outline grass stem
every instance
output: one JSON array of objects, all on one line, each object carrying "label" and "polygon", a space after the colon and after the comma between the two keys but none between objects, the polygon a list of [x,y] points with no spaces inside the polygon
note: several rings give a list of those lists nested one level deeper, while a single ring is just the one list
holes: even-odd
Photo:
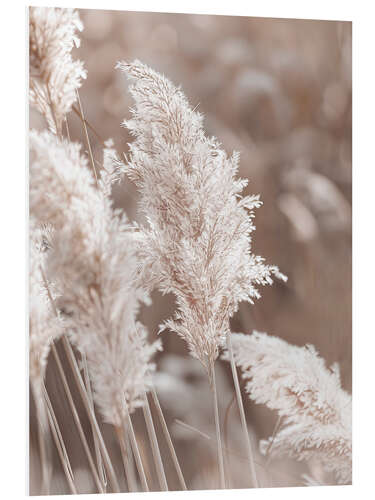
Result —
[{"label": "grass stem", "polygon": [[258,488],[259,486],[258,479],[256,473],[254,459],[251,444],[250,437],[248,431],[244,410],[243,402],[238,378],[237,369],[235,364],[234,359],[231,340],[230,332],[227,337],[227,344],[228,350],[230,357],[230,361],[232,373],[236,396],[240,417],[247,454],[250,476],[253,487]]},{"label": "grass stem", "polygon": [[113,491],[117,493],[120,492],[118,482],[103,438],[94,412],[91,406],[89,398],[81,376],[79,368],[71,346],[64,334],[62,338],[63,345],[77,385],[80,394],[92,427],[97,437],[104,462],[108,476],[112,485]]},{"label": "grass stem", "polygon": [[169,431],[166,423],[160,403],[155,389],[153,387],[151,390],[151,395],[157,411],[158,415],[170,452],[179,480],[181,486],[183,490],[187,490],[186,484],[176,453]]},{"label": "grass stem", "polygon": [[65,445],[60,429],[53,407],[48,394],[46,390],[45,386],[43,386],[44,397],[47,407],[48,412],[51,417],[51,420],[56,430],[57,435],[64,459],[67,465],[67,469],[73,481],[74,480],[74,476],[67,451]]},{"label": "grass stem", "polygon": [[56,419],[54,413],[52,406],[49,400],[48,395],[45,390],[45,399],[47,407],[47,413],[51,431],[53,438],[55,442],[58,453],[64,472],[71,494],[78,494],[74,483],[73,475],[69,460],[67,454],[64,442],[63,442],[60,430]]},{"label": "grass stem", "polygon": [[[96,485],[100,493],[104,493],[103,488],[98,475],[85,434],[82,427],[81,421],[78,414],[68,382],[58,353],[55,345],[52,341],[51,350],[56,362],[58,371],[67,397],[74,421],[77,427],[78,433],[80,438],[88,460],[92,474],[93,474]],[[42,267],[39,268],[44,282],[51,305],[56,316],[58,315],[55,303],[52,296]],[[65,351],[67,350],[64,343]]]},{"label": "grass stem", "polygon": [[52,342],[51,346],[51,350],[56,362],[58,370],[67,398],[72,414],[74,421],[78,431],[81,442],[88,460],[91,471],[93,475],[94,480],[99,492],[104,494],[104,491],[100,480],[98,474],[87,440],[86,436],[83,430],[81,422],[73,399],[59,355],[57,351],[56,347]]},{"label": "grass stem", "polygon": [[217,391],[215,371],[214,363],[212,361],[209,373],[210,385],[213,397],[214,414],[216,434],[217,444],[218,466],[219,470],[220,484],[221,489],[226,489],[226,484],[224,466],[223,450],[221,437],[218,404],[218,400]]},{"label": "grass stem", "polygon": [[160,487],[162,491],[168,491],[168,486],[165,474],[163,463],[161,457],[160,449],[158,443],[156,433],[148,400],[146,393],[144,393],[144,404],[142,408],[146,424],[148,435],[150,440],[153,457]]},{"label": "grass stem", "polygon": [[49,431],[47,411],[43,399],[40,388],[36,383],[31,383],[31,387],[34,399],[36,411],[38,434],[38,442],[41,467],[41,490],[42,494],[49,495],[50,493],[50,480],[52,472],[47,450],[46,437]]},{"label": "grass stem", "polygon": [[[104,492],[106,491],[107,479],[105,473],[105,468],[104,468],[99,445],[97,437],[95,432],[92,427],[92,432],[93,436],[95,453],[97,466],[97,469],[99,473],[100,479]],[[81,354],[83,367],[84,379],[87,392],[93,411],[94,411],[94,402],[92,392],[90,379],[88,369],[87,360],[85,354],[82,352]]]},{"label": "grass stem", "polygon": [[77,99],[79,107],[80,114],[85,134],[91,165],[95,177],[96,183],[96,185],[99,186],[98,181],[98,179],[94,160],[90,141],[86,124],[86,120],[85,120],[83,108],[81,102],[78,91],[76,90]]},{"label": "grass stem", "polygon": [[131,418],[126,407],[126,428],[129,433],[129,437],[134,456],[138,473],[140,478],[142,488],[144,492],[148,492],[149,489],[144,469],[136,438]]},{"label": "grass stem", "polygon": [[127,446],[124,429],[123,425],[119,427],[115,426],[115,430],[120,447],[124,468],[128,489],[129,493],[130,492],[138,491],[136,486],[137,482],[131,467],[129,452],[130,450]]}]

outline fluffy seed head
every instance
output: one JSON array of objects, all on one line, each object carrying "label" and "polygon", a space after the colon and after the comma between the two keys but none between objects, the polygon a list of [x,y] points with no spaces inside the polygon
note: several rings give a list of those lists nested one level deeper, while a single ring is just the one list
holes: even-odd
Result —
[{"label": "fluffy seed head", "polygon": [[256,286],[272,283],[272,274],[284,279],[275,266],[265,266],[263,259],[251,253],[251,234],[255,228],[252,222],[254,215],[253,210],[261,204],[258,196],[242,196],[241,192],[248,182],[237,178],[239,155],[235,153],[229,158],[216,139],[205,137],[202,116],[190,107],[184,94],[167,79],[138,61],[118,65],[132,81],[130,91],[135,102],[131,119],[123,122],[135,139],[130,146],[130,158],[126,170],[128,175],[137,185],[141,195],[140,207],[149,222],[142,241],[142,256],[145,280],[150,288],[156,286],[164,293],[175,294],[178,309],[174,318],[166,321],[164,325],[185,339],[192,354],[207,367],[215,360],[229,330],[229,319],[237,309],[240,301],[252,301],[260,296]]},{"label": "fluffy seed head", "polygon": [[50,298],[56,298],[56,291],[53,283],[48,283],[48,291],[47,288],[43,271],[46,255],[49,249],[49,228],[39,226],[33,217],[30,222],[29,270],[29,367],[30,379],[39,393],[43,381],[51,342],[62,334],[64,325],[60,316],[56,313],[52,306]]},{"label": "fluffy seed head", "polygon": [[339,483],[348,483],[351,479],[352,457],[351,416],[352,401],[350,395],[342,389],[337,364],[327,369],[323,360],[313,346],[298,347],[289,344],[281,339],[253,331],[253,335],[232,334],[233,351],[236,364],[242,368],[242,377],[248,381],[246,387],[249,397],[257,403],[266,405],[270,408],[277,411],[285,427],[273,438],[261,442],[261,450],[264,454],[270,448],[273,455],[287,455],[300,460],[308,460],[315,458],[321,461],[326,470],[334,472]]},{"label": "fluffy seed head", "polygon": [[78,47],[80,43],[76,33],[83,28],[78,12],[72,9],[41,7],[30,7],[29,14],[30,103],[44,115],[51,130],[59,134],[61,130],[62,122],[76,100],[76,91],[82,84],[82,79],[86,79],[86,72],[81,61],[72,59],[71,52],[74,46]]},{"label": "fluffy seed head", "polygon": [[[85,158],[81,155],[79,146],[59,139],[49,132],[39,133],[32,131],[30,135],[31,158],[30,165],[30,210],[38,220],[52,224],[55,229],[53,248],[48,254],[46,265],[47,274],[57,280],[62,293],[58,305],[70,327],[70,335],[78,349],[85,353],[93,386],[95,400],[107,422],[120,426],[126,409],[131,412],[142,403],[143,394],[149,387],[155,366],[150,360],[160,346],[160,342],[148,344],[146,329],[136,321],[140,300],[147,300],[144,291],[137,286],[137,275],[138,263],[135,250],[135,237],[124,213],[114,210],[107,190],[98,189]],[[114,178],[108,165],[99,187],[109,186]]]}]

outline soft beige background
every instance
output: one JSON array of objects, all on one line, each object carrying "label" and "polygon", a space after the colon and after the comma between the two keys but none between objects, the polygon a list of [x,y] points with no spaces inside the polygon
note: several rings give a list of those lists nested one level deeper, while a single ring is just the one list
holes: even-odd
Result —
[{"label": "soft beige background", "polygon": [[[344,388],[351,390],[351,23],[235,17],[80,10],[84,26],[81,47],[73,54],[84,61],[89,74],[80,94],[87,118],[103,139],[112,137],[118,150],[126,152],[130,137],[120,125],[132,105],[124,77],[114,66],[118,60],[138,58],[182,86],[192,104],[204,114],[207,133],[218,137],[228,152],[235,149],[241,152],[241,176],[251,179],[245,192],[260,193],[264,204],[257,212],[253,245],[255,252],[277,265],[290,278],[287,284],[278,283],[263,290],[262,299],[252,306],[244,303],[232,322],[233,330],[247,333],[255,329],[279,336],[298,345],[313,343],[328,363],[339,362]],[[214,431],[208,388],[198,365],[187,356],[184,343],[166,331],[163,335],[164,349],[158,360],[160,371],[159,390],[189,487],[194,488],[214,487],[216,473],[214,444],[182,428],[174,420],[178,418],[213,436]],[[62,431],[83,492],[89,492],[92,487],[83,454],[77,445],[77,437],[61,385],[54,375],[54,364],[49,364],[47,386],[61,421]],[[244,463],[237,455],[243,454],[235,405],[226,413],[233,394],[228,366],[218,366],[222,415],[227,417],[228,446],[238,454],[230,457],[233,487],[247,486]],[[141,319],[155,336],[159,324],[173,313],[173,299],[154,293],[154,306],[143,309]],[[247,403],[247,416],[256,440],[272,433],[275,417],[267,410]],[[300,485],[300,467],[284,461],[273,465],[273,485]],[[137,195],[133,186],[127,182],[115,189],[116,204],[125,208],[131,219],[139,219],[136,210]],[[38,461],[35,452],[33,410],[31,420],[31,494],[38,489]],[[121,476],[120,456],[111,429],[104,425],[103,429]],[[70,134],[76,140],[85,141],[79,119],[72,113],[69,117]],[[56,455],[56,492],[67,491]],[[100,144],[94,134],[90,134],[96,160],[101,161]],[[43,120],[31,110],[30,125],[44,128]],[[167,461],[167,472],[172,488],[178,486],[171,464]],[[140,441],[144,439],[144,424],[140,418],[137,424]],[[145,454],[150,456],[145,440]]]}]

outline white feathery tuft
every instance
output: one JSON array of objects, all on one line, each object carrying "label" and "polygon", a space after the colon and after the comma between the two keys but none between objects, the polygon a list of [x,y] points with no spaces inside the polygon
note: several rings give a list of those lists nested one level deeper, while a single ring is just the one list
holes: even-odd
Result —
[{"label": "white feathery tuft", "polygon": [[80,153],[80,146],[60,139],[48,132],[40,133],[32,131],[30,135],[31,158],[30,165],[30,211],[39,221],[53,224],[55,231],[53,248],[46,261],[46,273],[56,278],[62,293],[57,305],[65,315],[71,329],[71,336],[77,347],[85,353],[93,386],[95,400],[107,422],[120,426],[127,410],[131,412],[143,403],[143,394],[150,387],[152,374],[155,367],[151,360],[152,356],[160,347],[160,342],[148,343],[146,329],[136,321],[140,301],[147,297],[136,281],[138,265],[135,243],[132,230],[123,212],[114,210],[106,192],[96,188],[95,181],[85,159]]},{"label": "white feathery tuft", "polygon": [[50,227],[40,227],[34,218],[30,217],[29,273],[29,371],[30,379],[34,385],[34,389],[41,397],[42,383],[44,379],[48,356],[51,342],[59,337],[64,332],[64,324],[60,315],[56,316],[51,303],[49,294],[51,294],[52,298],[56,298],[57,292],[53,283],[48,283],[48,292],[44,281],[43,270],[44,263],[50,244]]},{"label": "white feathery tuft", "polygon": [[[338,482],[343,484],[351,482],[352,460],[352,445],[351,424],[352,398],[341,386],[339,371],[337,364],[328,369],[313,346],[298,347],[288,344],[285,340],[254,331],[252,335],[232,334],[232,344],[235,361],[242,370],[242,376],[247,382],[246,389],[250,398],[259,404],[265,404],[271,409],[277,411],[283,422],[283,427],[275,436],[261,442],[260,447],[262,453],[269,451],[275,456],[288,456],[301,460],[319,459],[326,470],[334,472]],[[228,360],[228,352],[224,357]]]},{"label": "white feathery tuft", "polygon": [[82,86],[82,79],[85,79],[87,74],[82,61],[73,59],[71,54],[72,48],[80,46],[80,41],[77,35],[77,31],[82,31],[83,26],[77,11],[72,9],[41,7],[29,7],[29,43],[30,77],[30,102],[46,119],[51,131],[60,135],[63,120],[76,100],[76,90]]},{"label": "white feathery tuft", "polygon": [[253,209],[261,205],[258,196],[240,196],[248,181],[237,178],[239,155],[235,153],[229,158],[215,138],[207,138],[202,127],[203,116],[190,108],[185,95],[167,79],[138,61],[131,63],[119,63],[118,67],[133,81],[130,90],[135,102],[132,118],[122,123],[136,139],[130,146],[129,162],[126,166],[127,175],[136,183],[141,195],[140,207],[149,222],[140,241],[145,280],[149,288],[157,287],[164,293],[175,294],[178,309],[173,319],[166,321],[162,327],[174,331],[186,341],[192,355],[197,358],[207,367],[216,359],[229,331],[229,319],[236,311],[240,301],[252,301],[260,296],[257,286],[272,283],[271,275],[286,279],[275,266],[267,266],[262,258],[251,254],[251,234],[255,228],[252,222],[254,216]]}]

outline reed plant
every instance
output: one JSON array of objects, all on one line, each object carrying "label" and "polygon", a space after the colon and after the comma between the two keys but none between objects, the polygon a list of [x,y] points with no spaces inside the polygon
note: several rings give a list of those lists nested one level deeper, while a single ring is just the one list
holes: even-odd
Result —
[{"label": "reed plant", "polygon": [[[259,481],[259,452],[250,435],[237,369],[242,369],[250,399],[277,411],[282,421],[271,438],[260,442],[260,451],[267,456],[287,455],[299,460],[318,460],[328,472],[333,471],[338,484],[351,482],[351,397],[341,389],[336,367],[329,371],[313,348],[299,348],[264,334],[241,335],[231,333],[230,321],[242,302],[252,303],[261,297],[259,288],[287,277],[252,251],[255,210],[261,206],[260,195],[242,195],[248,181],[238,178],[239,153],[228,156],[216,138],[205,136],[202,115],[190,106],[182,90],[140,61],[120,62],[117,67],[132,81],[129,90],[135,105],[123,123],[133,138],[126,155],[119,154],[111,140],[101,141],[102,159],[94,158],[88,128],[100,135],[86,119],[78,91],[87,73],[81,61],[72,59],[71,48],[79,46],[78,32],[83,29],[77,10],[35,7],[29,10],[30,32],[30,102],[45,118],[46,130],[29,132],[30,158],[30,383],[37,413],[42,481],[39,492],[48,493],[51,487],[51,445],[56,447],[70,492],[80,492],[63,437],[45,382],[48,358],[53,356],[97,492],[120,492],[124,483],[127,491],[150,491],[150,479],[143,449],[133,423],[134,415],[142,411],[159,490],[166,491],[170,488],[165,462],[171,459],[181,489],[189,489],[155,387],[155,355],[163,348],[161,340],[151,341],[146,327],[140,321],[140,307],[152,307],[150,296],[155,290],[175,296],[175,314],[159,328],[176,334],[185,341],[190,355],[199,361],[211,391],[217,455],[217,488],[229,487],[227,456],[231,443],[224,445],[216,365],[230,361],[234,396],[239,412],[242,437],[246,450],[246,483],[248,487],[267,486]],[[139,208],[145,223],[136,223],[114,205],[112,189],[126,177],[135,183],[139,193]],[[121,478],[111,456],[102,430],[102,423],[112,425],[123,461]],[[81,120],[85,146],[70,140],[68,121],[72,110]],[[78,392],[90,423],[94,447],[90,445],[71,391]],[[61,342],[68,365],[63,367],[55,342]],[[167,445],[168,457],[163,450],[161,440]]]}]

